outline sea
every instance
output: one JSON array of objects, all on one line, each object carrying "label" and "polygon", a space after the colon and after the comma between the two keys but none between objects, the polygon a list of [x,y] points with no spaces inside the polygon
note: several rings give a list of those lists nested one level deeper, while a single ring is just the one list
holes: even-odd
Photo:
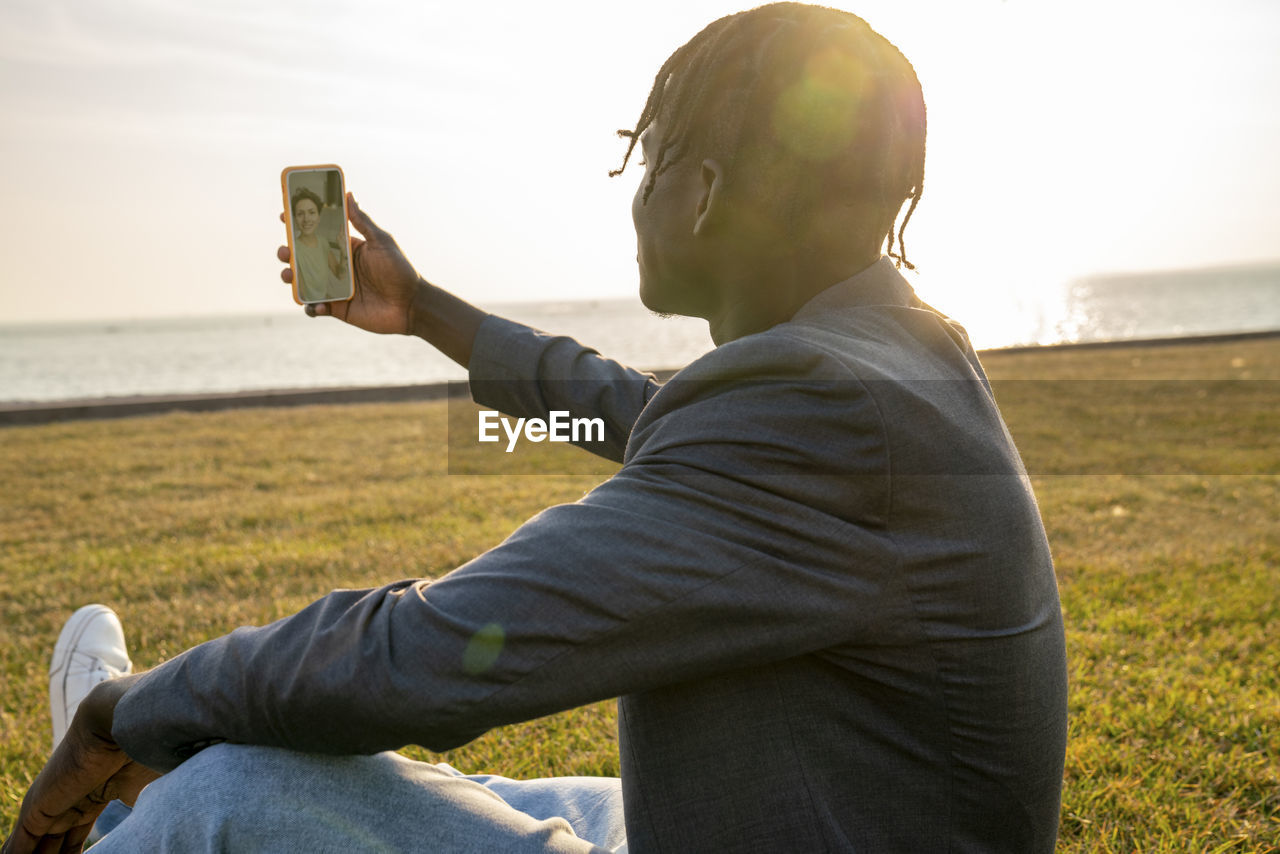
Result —
[{"label": "sea", "polygon": [[[308,318],[299,311],[288,314],[153,319],[51,324],[0,324],[0,403],[8,405],[89,399],[273,390],[411,385],[465,379],[464,370],[417,339],[367,334],[329,318]],[[972,319],[952,310],[979,348],[1188,336],[1280,329],[1280,262],[1266,264],[1185,271],[1102,275],[1079,278],[1014,301],[1001,301],[1000,311],[974,310]],[[485,306],[489,310],[553,333],[569,335],[628,365],[655,370],[681,367],[712,348],[705,321],[655,316],[635,300],[588,300]]]}]

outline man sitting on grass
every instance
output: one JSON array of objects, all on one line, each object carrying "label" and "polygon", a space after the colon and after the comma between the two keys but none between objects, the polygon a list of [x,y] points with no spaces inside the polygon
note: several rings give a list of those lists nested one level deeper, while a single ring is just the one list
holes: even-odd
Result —
[{"label": "man sitting on grass", "polygon": [[[478,401],[513,415],[545,418],[552,409],[606,419],[609,440],[596,450],[623,462],[620,471],[578,502],[542,511],[501,544],[437,581],[400,580],[377,590],[335,591],[292,617],[205,643],[147,672],[105,680],[91,690],[29,794],[6,852],[77,846],[109,797],[138,804],[100,844],[103,850],[361,850],[723,852],[867,851],[1046,852],[1054,848],[1064,755],[1066,686],[1063,632],[1052,562],[1030,485],[964,331],[919,301],[881,248],[906,264],[901,230],[922,193],[925,104],[911,64],[857,16],[783,2],[714,21],[663,65],[629,143],[643,148],[647,168],[633,203],[642,301],[654,311],[706,318],[717,347],[662,386],[575,343],[487,315],[421,279],[390,237],[352,202],[356,299],[310,309],[375,332],[419,335],[468,367]],[[621,779],[479,779],[388,753],[409,743],[447,751],[493,728],[618,696]],[[103,616],[95,642],[125,661],[122,634]],[[84,681],[107,674],[71,637],[63,654],[86,658]]]}]

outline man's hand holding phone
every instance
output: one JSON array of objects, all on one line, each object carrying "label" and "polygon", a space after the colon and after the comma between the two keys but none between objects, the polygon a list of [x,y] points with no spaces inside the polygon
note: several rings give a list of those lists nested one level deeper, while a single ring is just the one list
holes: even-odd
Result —
[{"label": "man's hand holding phone", "polygon": [[[348,221],[363,238],[351,237],[351,255],[355,285],[354,297],[350,300],[306,304],[305,309],[310,316],[332,316],[363,329],[376,333],[407,334],[412,332],[411,323],[412,306],[421,278],[402,252],[391,235],[379,227],[360,209],[353,196],[347,193]],[[289,246],[280,246],[277,252],[278,259],[287,264],[292,260]],[[281,271],[281,279],[290,285],[293,281],[293,268],[288,267]]]},{"label": "man's hand holding phone", "polygon": [[[343,189],[343,194],[330,197],[343,199],[348,222],[361,237],[349,237],[352,286],[350,299],[303,299],[298,285],[294,287],[294,299],[303,304],[308,315],[334,317],[371,332],[391,334],[411,334],[422,338],[465,368],[469,365],[474,339],[487,313],[423,279],[401,251],[393,237],[362,211],[352,195]],[[280,273],[284,282],[294,285],[295,274],[300,267],[293,255],[295,230],[290,213],[287,209],[281,216],[291,241],[277,250],[279,260],[290,265]],[[323,169],[341,178],[341,170],[334,166],[320,167],[290,167],[282,173],[286,209],[297,206],[301,216],[310,214],[308,204],[292,202],[290,174]]]}]

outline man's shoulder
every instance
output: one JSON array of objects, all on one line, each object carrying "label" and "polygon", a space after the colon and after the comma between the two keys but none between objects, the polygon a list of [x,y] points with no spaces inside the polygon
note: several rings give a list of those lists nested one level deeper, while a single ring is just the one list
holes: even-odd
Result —
[{"label": "man's shoulder", "polygon": [[793,446],[802,438],[829,437],[828,445],[838,444],[836,436],[847,432],[852,424],[869,420],[867,428],[856,432],[878,432],[878,416],[859,376],[850,368],[857,360],[804,328],[785,329],[780,326],[721,345],[677,373],[653,396],[634,428],[629,447],[633,452],[644,444],[666,446],[705,441],[712,436],[716,442],[738,443],[740,447]]},{"label": "man's shoulder", "polygon": [[768,330],[743,337],[716,347],[678,372],[670,382],[729,381],[772,381],[809,378],[839,378],[848,376],[840,350],[804,328],[785,329],[792,324],[782,324]]},{"label": "man's shoulder", "polygon": [[814,379],[833,380],[908,380],[948,378],[977,369],[977,360],[963,328],[932,310],[899,306],[861,306],[848,311],[792,320],[717,347],[679,372],[673,379],[758,381]]}]

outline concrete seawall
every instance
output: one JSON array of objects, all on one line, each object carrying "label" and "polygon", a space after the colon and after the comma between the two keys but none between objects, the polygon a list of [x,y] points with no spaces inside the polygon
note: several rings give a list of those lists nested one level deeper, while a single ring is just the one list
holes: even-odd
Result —
[{"label": "concrete seawall", "polygon": [[[445,400],[450,394],[465,395],[464,383],[439,382],[427,384],[375,387],[343,387],[178,395],[138,396],[65,400],[61,401],[0,403],[0,426],[27,425],[66,421],[119,418],[176,411],[199,412],[246,408],[382,402]],[[1157,346],[1180,346],[1266,339],[1280,337],[1280,330],[1198,336],[1022,346],[979,351],[984,358],[1015,353],[1045,353],[1086,349],[1138,348]],[[657,378],[665,380],[675,373],[677,369],[653,370]]]}]

